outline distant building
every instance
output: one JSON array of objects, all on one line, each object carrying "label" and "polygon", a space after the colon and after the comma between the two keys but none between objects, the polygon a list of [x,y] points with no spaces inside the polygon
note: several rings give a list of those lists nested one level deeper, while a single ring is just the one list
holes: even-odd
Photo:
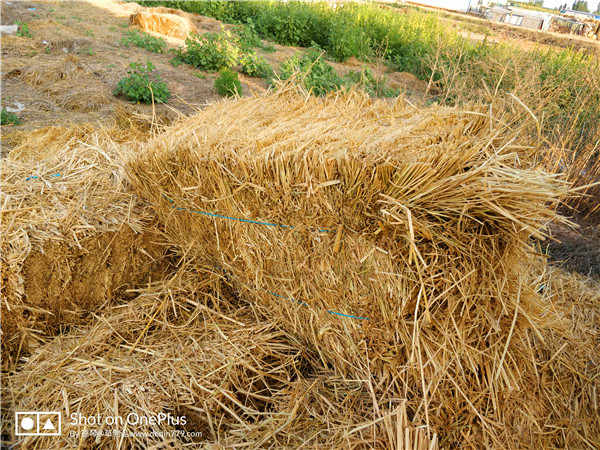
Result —
[{"label": "distant building", "polygon": [[531,29],[546,31],[549,29],[552,19],[554,15],[549,13],[533,10],[515,7],[503,7],[495,6],[485,10],[484,15],[487,19],[500,22]]},{"label": "distant building", "polygon": [[597,14],[584,12],[575,10],[567,9],[565,10],[560,10],[561,14],[564,14],[581,18],[588,18],[600,20],[600,15]]}]

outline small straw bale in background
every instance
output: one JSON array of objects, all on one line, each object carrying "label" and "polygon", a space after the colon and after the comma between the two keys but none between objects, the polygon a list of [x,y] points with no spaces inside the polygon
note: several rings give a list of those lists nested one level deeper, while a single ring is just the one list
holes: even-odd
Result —
[{"label": "small straw bale in background", "polygon": [[[109,130],[88,134],[92,129],[51,127],[29,133],[0,163],[2,175],[1,211],[2,217],[1,258],[3,279],[2,288],[2,339],[3,369],[12,366],[21,355],[38,345],[45,338],[85,318],[89,312],[119,296],[127,289],[147,282],[163,270],[164,247],[158,244],[157,228],[150,226],[154,219],[154,213],[139,202],[136,196],[126,191],[122,169],[122,148],[113,143]],[[115,130],[115,136],[120,137],[121,130]]]},{"label": "small straw bale in background", "polygon": [[[544,350],[543,336],[551,330],[569,330],[567,315],[552,304],[554,298],[539,292],[539,279],[530,269],[539,265],[530,237],[544,237],[547,223],[562,220],[553,208],[568,189],[558,178],[535,169],[521,115],[494,117],[494,109],[474,107],[470,112],[441,107],[420,110],[402,103],[373,100],[358,91],[315,99],[286,88],[265,97],[220,102],[176,125],[142,147],[128,162],[129,179],[140,195],[154,205],[173,245],[200,269],[219,271],[230,279],[239,296],[248,300],[260,312],[320,357],[323,365],[350,379],[373,380],[373,398],[405,398],[412,417],[440,434],[442,444],[487,447],[583,445],[598,440],[597,410],[591,396],[599,382],[583,358],[572,358],[569,365],[560,366],[563,396],[582,400],[575,418],[567,404],[552,404],[554,386],[548,390],[539,384],[541,372],[550,376],[555,366],[540,363]],[[545,429],[547,423],[563,424],[566,419],[570,425]],[[590,340],[581,354],[591,353]],[[532,335],[541,339],[536,348]]]},{"label": "small straw bale in background", "polygon": [[[251,448],[295,448],[308,444],[313,448],[332,448],[366,446],[383,448],[437,450],[436,437],[428,438],[424,430],[416,427],[408,420],[405,403],[400,402],[382,407],[374,420],[371,400],[359,381],[343,379],[320,367],[317,355],[305,354],[302,346],[269,320],[258,320],[252,306],[234,297],[222,275],[194,271],[188,265],[175,276],[137,291],[139,296],[127,304],[111,308],[94,324],[58,337],[26,359],[23,369],[7,378],[3,399],[15,410],[63,410],[66,415],[61,436],[23,438],[22,445],[28,448],[136,448],[190,448],[209,443],[230,448],[242,443]],[[77,416],[123,417],[123,425],[92,427],[88,429],[137,433],[140,437],[92,436],[81,438],[85,425],[72,425],[71,414]],[[146,417],[161,414],[171,418],[156,424],[126,424],[131,413]],[[7,416],[8,430],[14,430],[13,417]],[[79,431],[79,437],[70,437],[70,431]],[[196,435],[184,436],[185,431]]]},{"label": "small straw bale in background", "polygon": [[152,13],[140,12],[131,15],[129,19],[130,25],[138,26],[141,30],[154,32],[164,35],[182,39],[186,39],[190,33],[197,32],[194,26],[188,18],[173,14]]}]

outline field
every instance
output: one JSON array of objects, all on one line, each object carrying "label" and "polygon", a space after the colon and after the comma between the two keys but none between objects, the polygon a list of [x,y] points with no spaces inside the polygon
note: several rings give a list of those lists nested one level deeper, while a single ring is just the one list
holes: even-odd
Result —
[{"label": "field", "polygon": [[[403,5],[253,2],[103,1],[77,2],[2,2],[2,26],[19,22],[17,35],[2,35],[2,256],[2,445],[12,448],[560,448],[600,448],[600,338],[600,46],[594,42],[487,26],[485,21]],[[57,416],[62,420],[59,436],[52,435]]]}]

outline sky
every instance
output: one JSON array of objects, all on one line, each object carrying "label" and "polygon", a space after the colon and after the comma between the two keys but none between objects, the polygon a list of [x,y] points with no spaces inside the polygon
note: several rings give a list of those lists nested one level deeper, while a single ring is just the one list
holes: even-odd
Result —
[{"label": "sky", "polygon": [[[571,7],[572,1],[556,0],[544,0],[544,7],[551,8],[555,8],[560,6],[566,3],[570,5]],[[589,4],[589,0],[588,1],[588,6]]]}]

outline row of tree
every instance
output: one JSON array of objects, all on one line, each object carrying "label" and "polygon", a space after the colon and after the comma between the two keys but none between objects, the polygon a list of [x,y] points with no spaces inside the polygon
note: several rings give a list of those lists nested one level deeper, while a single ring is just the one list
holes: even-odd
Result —
[{"label": "row of tree", "polygon": [[[573,2],[571,9],[566,3],[559,8],[561,10],[570,9],[578,11],[590,13],[590,9],[586,0],[577,0]],[[537,5],[542,6],[544,0],[533,0],[529,2]],[[600,2],[595,11],[592,11],[596,14],[600,14]]]}]

